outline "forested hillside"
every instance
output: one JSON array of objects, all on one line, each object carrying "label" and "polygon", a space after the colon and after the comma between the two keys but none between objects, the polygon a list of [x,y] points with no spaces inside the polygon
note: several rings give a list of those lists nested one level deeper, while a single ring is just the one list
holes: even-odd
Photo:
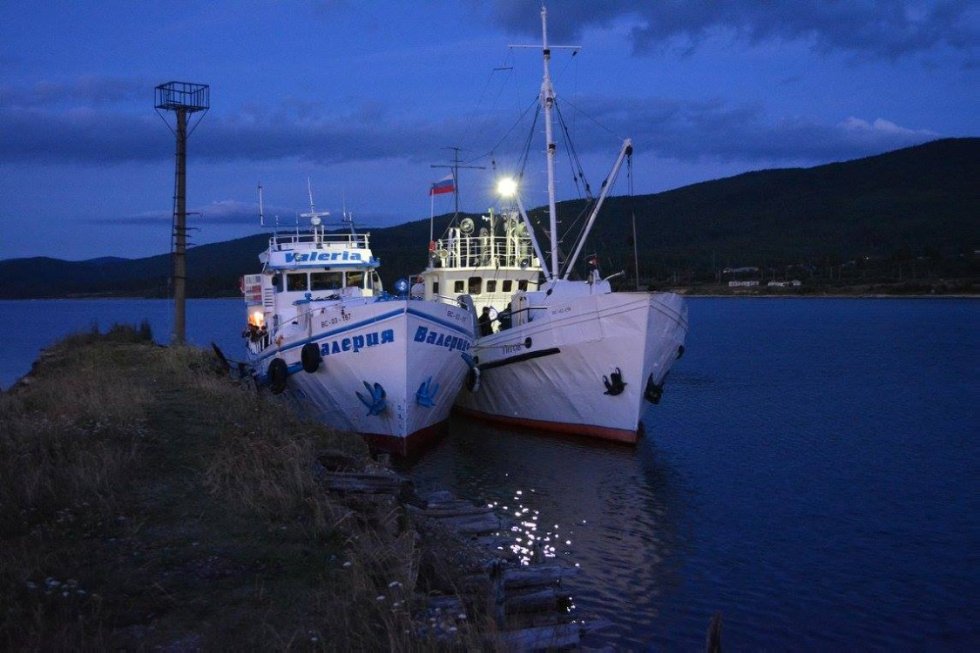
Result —
[{"label": "forested hillside", "polygon": [[[641,284],[659,287],[718,282],[727,278],[726,268],[757,268],[761,279],[799,278],[837,283],[915,279],[975,279],[980,273],[976,253],[980,248],[980,137],[942,140],[873,157],[809,168],[758,171],[651,195],[609,198],[589,240],[588,251],[597,253],[605,273],[624,269],[631,284],[635,277],[632,233],[635,220]],[[33,258],[0,261],[0,272],[8,282],[0,285],[0,298],[25,298],[103,295],[167,296],[170,265],[169,254],[134,260],[107,258],[78,262]],[[201,297],[236,295],[240,275],[259,270],[257,255],[267,245],[267,233],[194,248],[188,251],[188,295]],[[372,231],[372,250],[382,259],[382,276],[389,287],[395,278],[418,272],[425,266],[429,228],[428,219]],[[561,227],[574,230],[588,204],[584,200],[559,203]],[[542,239],[545,213],[541,208],[530,211]],[[436,234],[444,230],[452,217],[444,214],[436,219]],[[561,246],[571,248],[573,236],[566,236]]]}]

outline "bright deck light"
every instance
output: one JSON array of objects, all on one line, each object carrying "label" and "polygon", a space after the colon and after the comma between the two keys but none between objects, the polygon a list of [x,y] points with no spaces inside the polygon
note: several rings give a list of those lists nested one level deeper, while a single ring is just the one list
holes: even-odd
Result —
[{"label": "bright deck light", "polygon": [[497,190],[498,194],[504,197],[511,197],[515,195],[517,191],[517,182],[512,178],[507,177],[500,180],[497,185]]}]

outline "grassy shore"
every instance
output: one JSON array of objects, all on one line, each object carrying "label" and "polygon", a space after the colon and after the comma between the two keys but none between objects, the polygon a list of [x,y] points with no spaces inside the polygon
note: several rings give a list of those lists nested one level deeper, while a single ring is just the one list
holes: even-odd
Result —
[{"label": "grassy shore", "polygon": [[[27,379],[0,398],[0,649],[240,649],[423,650],[451,645],[420,635],[419,621],[426,593],[452,590],[454,580],[444,537],[427,537],[390,495],[342,497],[328,493],[315,478],[325,457],[361,471],[373,466],[361,438],[297,419],[285,405],[227,378],[208,353],[194,348],[154,346],[146,325],[72,336],[44,353]],[[473,617],[455,633],[454,647],[479,647],[493,626]]]}]

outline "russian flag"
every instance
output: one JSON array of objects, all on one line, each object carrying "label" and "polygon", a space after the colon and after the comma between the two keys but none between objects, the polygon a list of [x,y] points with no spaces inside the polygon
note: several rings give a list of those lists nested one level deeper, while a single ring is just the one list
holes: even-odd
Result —
[{"label": "russian flag", "polygon": [[430,196],[455,192],[455,188],[452,175],[449,175],[444,178],[432,184],[429,193]]}]

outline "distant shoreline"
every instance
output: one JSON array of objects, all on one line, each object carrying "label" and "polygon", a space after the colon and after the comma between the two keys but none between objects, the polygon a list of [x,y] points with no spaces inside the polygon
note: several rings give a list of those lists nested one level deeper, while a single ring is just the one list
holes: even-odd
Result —
[{"label": "distant shoreline", "polygon": [[785,299],[980,299],[980,293],[919,294],[898,294],[876,293],[872,294],[850,293],[817,293],[797,294],[773,293],[709,293],[687,292],[683,289],[670,289],[659,292],[674,292],[682,295],[686,298],[701,298],[758,299],[780,298]]}]

